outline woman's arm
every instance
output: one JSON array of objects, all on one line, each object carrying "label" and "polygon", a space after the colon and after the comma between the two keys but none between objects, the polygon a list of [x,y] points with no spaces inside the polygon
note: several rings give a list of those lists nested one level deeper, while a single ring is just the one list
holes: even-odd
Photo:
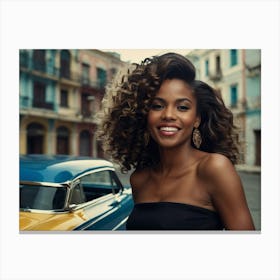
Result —
[{"label": "woman's arm", "polygon": [[234,167],[228,158],[219,154],[211,154],[203,164],[201,169],[201,173],[206,182],[213,204],[223,221],[227,230],[255,230],[253,222],[247,203],[243,187],[240,179]]}]

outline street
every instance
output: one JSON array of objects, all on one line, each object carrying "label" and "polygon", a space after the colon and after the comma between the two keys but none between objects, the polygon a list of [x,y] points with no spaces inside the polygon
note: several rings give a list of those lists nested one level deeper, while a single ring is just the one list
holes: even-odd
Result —
[{"label": "street", "polygon": [[238,172],[242,181],[246,196],[248,205],[255,225],[256,230],[261,230],[261,177],[260,173],[257,173],[243,172],[240,171]]},{"label": "street", "polygon": [[[247,201],[250,210],[255,226],[256,230],[261,230],[261,178],[260,173],[256,173],[246,172],[239,171],[238,173],[242,181]],[[130,185],[129,180],[130,172],[126,174],[122,174],[122,173],[118,171],[118,175],[122,183],[126,186]]]}]

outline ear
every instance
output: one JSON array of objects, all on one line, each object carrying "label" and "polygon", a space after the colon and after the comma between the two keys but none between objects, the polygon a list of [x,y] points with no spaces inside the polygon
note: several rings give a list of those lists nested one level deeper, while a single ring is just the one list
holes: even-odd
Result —
[{"label": "ear", "polygon": [[194,126],[196,128],[198,128],[201,122],[201,117],[199,116],[198,115],[195,121]]}]

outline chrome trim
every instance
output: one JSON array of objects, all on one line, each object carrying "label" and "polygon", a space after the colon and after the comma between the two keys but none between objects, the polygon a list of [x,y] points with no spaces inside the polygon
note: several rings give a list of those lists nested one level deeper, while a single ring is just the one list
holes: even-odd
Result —
[{"label": "chrome trim", "polygon": [[[80,227],[79,231],[80,230],[83,230],[95,224],[106,217],[110,215],[114,212],[118,210],[115,207],[113,208],[110,210],[109,210],[98,218],[97,219],[93,218],[91,219],[95,219],[94,221],[89,224],[84,225],[84,227],[82,227],[82,225],[76,227],[76,228]],[[88,222],[91,220],[90,218]]]},{"label": "chrome trim", "polygon": [[20,185],[35,185],[42,186],[59,187],[65,187],[65,186],[69,188],[70,186],[71,181],[67,181],[62,183],[56,183],[46,182],[30,181],[20,181]]},{"label": "chrome trim", "polygon": [[76,177],[73,178],[72,182],[73,182],[78,179],[79,179],[84,176],[94,173],[106,170],[116,171],[115,170],[113,167],[100,167],[102,168],[97,168],[92,170],[86,171],[88,172],[84,172],[80,174]]},{"label": "chrome trim", "polygon": [[20,208],[22,213],[23,212],[52,214],[56,214],[69,213],[70,211],[74,211],[89,207],[95,206],[104,202],[109,199],[113,198],[117,199],[122,196],[123,191],[123,187],[121,183],[120,192],[115,194],[113,192],[99,198],[79,204],[72,210],[69,210],[69,202],[71,190],[80,182],[80,178],[87,175],[102,171],[113,171],[116,177],[118,178],[114,167],[107,167],[95,168],[94,170],[90,170],[86,172],[80,174],[76,177],[71,180],[66,181],[62,183],[41,182],[33,181],[20,181],[20,184],[25,185],[50,186],[48,187],[67,187],[64,208],[62,211],[58,210],[44,210],[36,209]]},{"label": "chrome trim", "polygon": [[23,213],[33,213],[50,214],[62,214],[69,213],[69,211],[65,210],[66,209],[62,210],[46,210],[34,209],[24,208],[20,208],[20,212]]},{"label": "chrome trim", "polygon": [[[88,175],[91,174],[103,171],[111,171],[115,172],[115,168],[113,167],[102,167],[100,168],[99,168],[85,172],[81,174],[72,180],[70,184],[69,192],[67,192],[66,199],[65,207],[66,209],[69,207],[70,193],[76,185],[80,183],[80,178]],[[76,205],[78,206],[71,211],[76,210],[86,207],[87,207],[93,204],[95,205],[96,204],[103,202],[103,200],[107,200],[109,196],[113,195],[114,196],[116,195],[114,194],[113,193],[113,189],[111,185],[112,193],[106,195],[96,199],[79,204]]]},{"label": "chrome trim", "polygon": [[125,223],[126,223],[126,222],[128,218],[128,215],[126,218],[122,220],[119,224],[115,226],[112,230],[113,231],[117,230],[117,229]]},{"label": "chrome trim", "polygon": [[106,200],[113,199],[115,197],[114,194],[110,193],[110,194],[105,195],[90,201],[79,204],[78,204],[76,208],[74,208],[74,210],[78,210],[82,208],[87,208],[93,206],[97,206],[97,205],[102,203],[106,201]]}]

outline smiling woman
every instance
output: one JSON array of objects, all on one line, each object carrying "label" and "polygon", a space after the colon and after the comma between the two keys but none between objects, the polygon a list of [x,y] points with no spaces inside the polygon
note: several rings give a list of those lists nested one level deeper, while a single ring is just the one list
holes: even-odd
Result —
[{"label": "smiling woman", "polygon": [[164,80],[152,103],[151,108],[148,114],[148,130],[152,138],[162,147],[174,147],[182,144],[186,150],[190,146],[193,127],[198,127],[200,122],[200,118],[197,114],[196,109],[196,101],[193,95],[191,87],[187,83],[182,80],[176,79]]},{"label": "smiling woman", "polygon": [[108,90],[103,101],[103,113],[99,130],[99,135],[106,151],[113,159],[121,165],[123,171],[135,169],[130,178],[134,202],[134,207],[127,221],[126,226],[128,230],[254,230],[254,226],[247,204],[242,185],[234,167],[238,157],[237,140],[232,114],[225,106],[219,94],[208,85],[200,81],[195,81],[195,69],[191,62],[185,57],[175,53],[168,53],[163,55],[145,59],[141,64],[137,64],[124,75],[115,81]]}]

